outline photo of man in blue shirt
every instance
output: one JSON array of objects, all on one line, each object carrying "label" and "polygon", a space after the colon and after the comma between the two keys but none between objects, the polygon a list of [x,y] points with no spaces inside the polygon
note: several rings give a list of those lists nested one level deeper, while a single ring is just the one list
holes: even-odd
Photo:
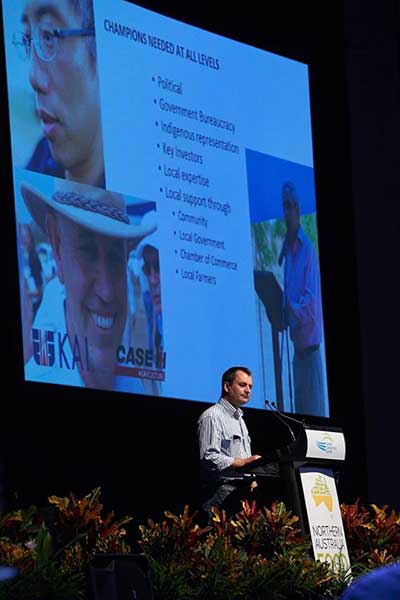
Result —
[{"label": "photo of man in blue shirt", "polygon": [[319,415],[324,414],[324,393],[322,363],[320,352],[320,345],[322,341],[322,309],[319,266],[317,256],[314,247],[305,234],[300,224],[300,208],[295,185],[289,181],[282,186],[282,202],[285,222],[287,231],[281,255],[285,260],[284,269],[284,279],[283,312],[286,325],[289,329],[290,337],[294,346],[293,368],[295,395],[295,406],[296,412],[310,415]]}]

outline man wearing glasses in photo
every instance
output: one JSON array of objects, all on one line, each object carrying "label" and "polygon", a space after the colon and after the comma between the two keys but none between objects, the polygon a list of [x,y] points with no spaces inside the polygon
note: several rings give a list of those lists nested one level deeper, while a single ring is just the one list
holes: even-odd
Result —
[{"label": "man wearing glasses in photo", "polygon": [[43,134],[26,166],[27,169],[100,187],[105,187],[103,148],[101,123],[93,9],[92,0],[25,0],[21,18],[22,31],[13,35],[13,42],[29,62],[29,80],[35,94],[36,112],[41,124]]}]

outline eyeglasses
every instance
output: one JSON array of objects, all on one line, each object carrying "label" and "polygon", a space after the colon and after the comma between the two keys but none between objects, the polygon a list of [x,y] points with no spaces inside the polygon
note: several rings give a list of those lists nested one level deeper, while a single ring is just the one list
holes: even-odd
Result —
[{"label": "eyeglasses", "polygon": [[38,25],[32,29],[32,35],[20,32],[13,34],[12,44],[22,50],[22,56],[25,60],[30,58],[33,44],[38,55],[41,60],[46,62],[50,62],[54,60],[58,54],[59,50],[59,40],[72,37],[83,37],[96,35],[94,29],[89,28],[79,29],[51,29]]}]

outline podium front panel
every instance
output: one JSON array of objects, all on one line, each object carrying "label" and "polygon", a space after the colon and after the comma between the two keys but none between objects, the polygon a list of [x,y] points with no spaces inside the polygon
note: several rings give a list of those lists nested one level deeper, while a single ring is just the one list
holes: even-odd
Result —
[{"label": "podium front panel", "polygon": [[335,571],[347,571],[350,567],[350,562],[340,508],[333,471],[326,468],[300,467],[299,471],[308,521],[315,559],[324,562],[328,562]]}]

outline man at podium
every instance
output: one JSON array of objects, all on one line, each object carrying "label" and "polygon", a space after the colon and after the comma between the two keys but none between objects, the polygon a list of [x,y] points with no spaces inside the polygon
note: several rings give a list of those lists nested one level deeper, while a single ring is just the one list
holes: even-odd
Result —
[{"label": "man at podium", "polygon": [[246,367],[232,367],[223,373],[221,384],[221,397],[219,401],[201,414],[198,423],[198,435],[199,441],[203,499],[202,508],[210,518],[212,506],[224,508],[229,515],[240,509],[240,499],[249,496],[257,485],[254,478],[246,477],[236,470],[262,458],[252,454],[249,434],[243,416],[242,407],[246,405],[250,398],[253,385],[251,370]]}]

